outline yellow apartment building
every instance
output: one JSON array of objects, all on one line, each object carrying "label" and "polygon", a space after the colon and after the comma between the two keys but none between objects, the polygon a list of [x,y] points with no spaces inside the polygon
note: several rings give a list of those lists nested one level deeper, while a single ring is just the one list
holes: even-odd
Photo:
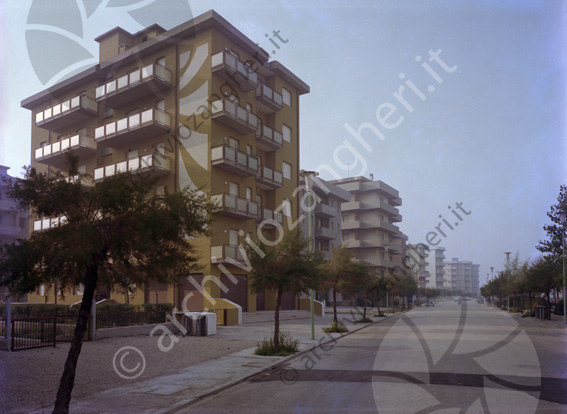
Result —
[{"label": "yellow apartment building", "polygon": [[[176,191],[186,187],[199,188],[225,209],[212,225],[210,237],[196,239],[200,253],[202,270],[175,285],[161,285],[152,280],[128,293],[129,303],[173,303],[178,309],[201,310],[232,302],[249,312],[274,308],[275,293],[251,294],[247,280],[248,270],[244,253],[248,239],[255,240],[262,231],[271,232],[274,240],[280,230],[287,231],[298,218],[298,200],[295,191],[299,183],[299,96],[309,92],[309,86],[279,62],[269,60],[268,54],[213,10],[167,31],[156,24],[134,34],[118,27],[96,38],[100,51],[98,64],[24,100],[21,105],[31,111],[32,166],[43,172],[65,168],[65,152],[70,151],[79,156],[80,171],[92,175],[93,185],[106,177],[128,170],[140,177],[158,176],[155,192]],[[34,294],[29,294],[29,302],[73,303],[81,300],[81,286],[55,298],[56,286],[43,286]],[[31,231],[41,231],[65,222],[56,217],[31,217]],[[128,294],[110,286],[98,286],[97,297],[125,302]],[[295,308],[296,301],[292,294],[284,296],[283,308]]]}]

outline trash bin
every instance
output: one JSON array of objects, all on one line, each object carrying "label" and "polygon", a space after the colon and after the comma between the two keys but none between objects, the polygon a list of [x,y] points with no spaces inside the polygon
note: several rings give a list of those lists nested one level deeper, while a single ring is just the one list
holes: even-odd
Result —
[{"label": "trash bin", "polygon": [[187,330],[187,335],[192,336],[207,336],[212,335],[216,333],[216,313],[205,312],[201,313],[190,313],[188,312],[183,315],[185,329]]},{"label": "trash bin", "polygon": [[537,306],[536,309],[536,318],[540,319],[541,320],[548,320],[552,318],[550,318],[551,312],[550,307],[546,306]]}]

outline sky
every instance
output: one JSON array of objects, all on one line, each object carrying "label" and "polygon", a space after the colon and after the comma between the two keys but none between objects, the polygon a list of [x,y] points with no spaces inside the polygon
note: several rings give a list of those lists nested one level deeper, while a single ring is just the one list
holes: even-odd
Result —
[{"label": "sky", "polygon": [[520,260],[533,259],[539,254],[535,247],[545,236],[542,225],[550,223],[546,213],[557,200],[560,184],[567,184],[565,115],[566,93],[566,2],[562,0],[500,0],[295,1],[87,0],[3,0],[0,4],[0,165],[10,166],[10,175],[22,176],[22,166],[30,164],[31,112],[19,106],[22,100],[46,88],[65,76],[97,63],[98,45],[93,38],[117,26],[135,32],[154,22],[168,30],[212,8],[310,86],[310,93],[300,97],[300,168],[319,171],[324,180],[370,174],[397,189],[402,199],[400,229],[409,237],[409,243],[426,243],[429,232],[439,233],[431,242],[446,248],[447,260],[454,257],[480,264],[481,286],[493,265],[495,273],[504,267],[506,250],[519,255]]}]

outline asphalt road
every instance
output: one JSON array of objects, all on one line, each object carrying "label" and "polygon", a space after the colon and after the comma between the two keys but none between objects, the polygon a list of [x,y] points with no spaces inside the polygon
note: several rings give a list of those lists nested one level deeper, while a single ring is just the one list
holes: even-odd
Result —
[{"label": "asphalt road", "polygon": [[374,413],[386,414],[435,413],[444,414],[503,413],[508,414],[567,413],[567,335],[564,329],[546,326],[531,319],[517,319],[504,312],[471,302],[462,303],[445,302],[433,307],[416,309],[369,326],[357,332],[328,342],[309,352],[300,355],[280,366],[185,408],[181,413]]}]

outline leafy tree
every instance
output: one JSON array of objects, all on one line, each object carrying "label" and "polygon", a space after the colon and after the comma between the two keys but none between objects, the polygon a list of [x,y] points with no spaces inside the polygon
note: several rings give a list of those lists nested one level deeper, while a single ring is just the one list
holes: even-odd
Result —
[{"label": "leafy tree", "polygon": [[28,240],[23,240],[18,244],[3,246],[0,256],[0,283],[10,286],[11,291],[26,293],[34,290],[41,284],[57,284],[62,291],[79,284],[84,284],[84,292],[71,345],[60,382],[53,413],[67,413],[73,388],[77,364],[87,326],[93,296],[97,286],[114,286],[145,283],[147,276],[162,282],[176,280],[176,276],[194,270],[197,257],[189,237],[205,233],[213,208],[205,196],[195,191],[184,190],[176,193],[154,194],[155,180],[134,178],[127,173],[108,178],[94,186],[83,185],[90,177],[77,171],[77,160],[70,157],[68,175],[77,179],[67,180],[62,172],[38,173],[34,168],[26,167],[25,179],[9,183],[8,196],[18,201],[20,207],[29,207],[31,212],[38,217],[59,218],[59,225],[41,232],[34,232]]},{"label": "leafy tree", "polygon": [[553,256],[554,260],[558,260],[562,255],[562,242],[565,232],[565,228],[561,225],[559,213],[561,211],[567,211],[567,185],[560,185],[560,192],[557,199],[557,204],[551,206],[550,210],[547,214],[553,224],[544,225],[543,229],[547,232],[548,240],[540,240],[540,241],[536,248],[543,253],[547,253]]},{"label": "leafy tree", "polygon": [[301,233],[297,229],[287,233],[278,244],[269,246],[261,242],[257,242],[258,249],[249,247],[248,256],[252,270],[249,274],[249,278],[251,290],[256,293],[269,289],[276,291],[276,304],[274,326],[274,336],[273,341],[276,351],[280,351],[279,317],[280,313],[282,296],[285,291],[291,291],[295,294],[306,292],[310,289],[317,289],[321,284],[323,261],[321,252],[308,252],[308,241],[301,237]]},{"label": "leafy tree", "polygon": [[348,273],[349,280],[347,285],[343,288],[346,293],[352,295],[363,303],[363,315],[362,319],[366,319],[367,303],[373,287],[374,276],[368,263],[364,261],[359,261],[353,260],[349,265],[349,275]]},{"label": "leafy tree", "polygon": [[[407,298],[409,303],[410,299],[417,293],[418,289],[418,285],[417,280],[415,275],[410,269],[403,271],[401,270],[393,273],[394,282],[393,291],[394,295]],[[405,309],[405,301],[403,307]]]},{"label": "leafy tree", "polygon": [[551,304],[551,291],[560,285],[559,276],[561,273],[561,268],[558,262],[550,255],[537,257],[527,271],[527,275],[530,285],[537,291],[545,295],[549,304]]}]

